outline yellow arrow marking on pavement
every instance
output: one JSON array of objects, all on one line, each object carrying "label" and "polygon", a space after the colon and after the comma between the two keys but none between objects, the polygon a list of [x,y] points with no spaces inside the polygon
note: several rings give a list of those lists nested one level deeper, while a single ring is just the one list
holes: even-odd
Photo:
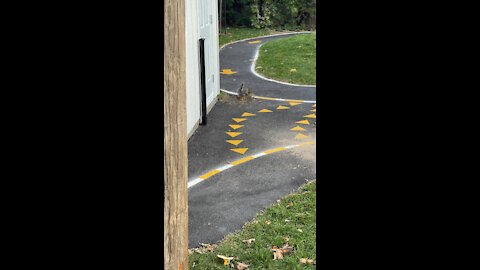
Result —
[{"label": "yellow arrow marking on pavement", "polygon": [[237,146],[244,141],[242,140],[226,140],[227,142],[233,145]]},{"label": "yellow arrow marking on pavement", "polygon": [[232,118],[232,120],[238,123],[242,122],[248,119],[245,118]]},{"label": "yellow arrow marking on pavement", "polygon": [[231,128],[235,130],[240,128],[244,126],[245,125],[229,125]]},{"label": "yellow arrow marking on pavement", "polygon": [[263,109],[258,112],[265,113],[271,113],[272,111],[267,109]]},{"label": "yellow arrow marking on pavement", "polygon": [[251,44],[256,44],[261,43],[261,40],[258,40],[249,42],[247,43]]},{"label": "yellow arrow marking on pavement", "polygon": [[235,72],[230,69],[223,69],[220,73],[220,74],[227,75],[235,74],[238,72]]},{"label": "yellow arrow marking on pavement", "polygon": [[316,107],[316,104],[315,104],[313,105],[312,106],[312,107]]},{"label": "yellow arrow marking on pavement", "polygon": [[249,148],[237,148],[233,149],[229,149],[232,151],[243,155],[248,149]]},{"label": "yellow arrow marking on pavement", "polygon": [[235,137],[236,137],[242,134],[242,132],[226,132],[226,134],[234,138]]},{"label": "yellow arrow marking on pavement", "polygon": [[312,112],[316,112],[316,109],[312,109],[314,110],[309,110]]},{"label": "yellow arrow marking on pavement", "polygon": [[244,113],[240,116],[245,117],[252,116],[256,116],[256,114],[253,114],[251,113],[246,112]]},{"label": "yellow arrow marking on pavement", "polygon": [[290,102],[289,103],[291,106],[295,106],[298,105],[303,103],[297,102]]},{"label": "yellow arrow marking on pavement", "polygon": [[294,131],[305,131],[305,129],[299,126],[297,126],[291,129],[289,130]]},{"label": "yellow arrow marking on pavement", "polygon": [[282,110],[291,109],[288,107],[279,105],[281,106],[277,107],[277,110]]},{"label": "yellow arrow marking on pavement", "polygon": [[315,114],[312,114],[304,116],[306,118],[311,118],[316,119],[316,115]]},{"label": "yellow arrow marking on pavement", "polygon": [[308,120],[301,120],[303,121],[298,121],[294,123],[300,124],[310,125],[308,124],[310,124]]},{"label": "yellow arrow marking on pavement", "polygon": [[295,138],[296,139],[305,139],[310,137],[308,136],[300,133],[296,135]]}]

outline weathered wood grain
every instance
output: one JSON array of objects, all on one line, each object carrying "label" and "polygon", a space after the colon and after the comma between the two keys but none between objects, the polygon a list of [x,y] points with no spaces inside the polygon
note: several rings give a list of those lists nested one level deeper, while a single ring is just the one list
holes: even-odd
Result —
[{"label": "weathered wood grain", "polygon": [[164,7],[164,110],[164,184],[165,188],[164,207],[164,269],[169,270],[188,270],[188,200],[187,177],[188,171],[187,152],[186,80],[185,15],[185,0],[164,0]]}]

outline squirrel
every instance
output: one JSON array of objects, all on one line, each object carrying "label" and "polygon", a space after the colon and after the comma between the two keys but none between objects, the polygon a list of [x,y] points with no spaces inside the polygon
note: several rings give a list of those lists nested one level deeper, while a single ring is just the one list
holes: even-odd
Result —
[{"label": "squirrel", "polygon": [[244,83],[242,83],[237,91],[238,95],[237,97],[240,99],[247,98],[251,98],[253,93],[250,88],[246,88],[245,90]]}]

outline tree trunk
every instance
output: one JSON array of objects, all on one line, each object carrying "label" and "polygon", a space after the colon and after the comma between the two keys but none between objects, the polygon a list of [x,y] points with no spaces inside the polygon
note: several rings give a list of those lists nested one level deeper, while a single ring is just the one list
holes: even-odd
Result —
[{"label": "tree trunk", "polygon": [[185,0],[164,0],[164,7],[164,123],[164,270],[188,270],[188,195],[187,183],[188,165],[187,161],[186,106],[186,75],[185,20]]}]

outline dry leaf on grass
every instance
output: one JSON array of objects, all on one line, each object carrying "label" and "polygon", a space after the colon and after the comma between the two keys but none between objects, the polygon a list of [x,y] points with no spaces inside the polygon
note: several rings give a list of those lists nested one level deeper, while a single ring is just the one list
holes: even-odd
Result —
[{"label": "dry leaf on grass", "polygon": [[303,231],[304,230],[298,229],[297,230],[302,233]]},{"label": "dry leaf on grass", "polygon": [[274,256],[273,260],[282,260],[283,258],[283,254],[281,250],[282,249],[272,249],[272,251],[274,251],[273,257]]},{"label": "dry leaf on grass", "polygon": [[274,260],[279,260],[283,259],[283,255],[291,253],[293,250],[293,246],[288,245],[288,243],[282,246],[282,248],[277,248],[275,245],[272,249],[273,252],[274,250]]},{"label": "dry leaf on grass", "polygon": [[269,225],[273,222],[269,220],[264,222],[267,223],[265,224]]},{"label": "dry leaf on grass", "polygon": [[307,264],[311,265],[315,264],[315,261],[313,259],[301,258],[300,260],[300,264]]},{"label": "dry leaf on grass", "polygon": [[249,265],[242,263],[238,262],[240,263],[237,263],[237,270],[247,270],[249,266]]},{"label": "dry leaf on grass", "polygon": [[216,256],[224,260],[224,265],[229,265],[231,260],[235,258],[233,257],[227,257],[222,255],[218,255]]},{"label": "dry leaf on grass", "polygon": [[285,244],[284,245],[281,250],[282,250],[283,254],[287,254],[292,252],[293,250],[293,246],[288,245],[288,244],[289,243]]},{"label": "dry leaf on grass", "polygon": [[213,250],[219,246],[216,244],[203,244],[202,242],[201,246],[205,249],[210,252],[215,251]]},{"label": "dry leaf on grass", "polygon": [[243,240],[242,242],[249,244],[250,244],[255,241],[255,238],[253,238],[251,239]]}]

